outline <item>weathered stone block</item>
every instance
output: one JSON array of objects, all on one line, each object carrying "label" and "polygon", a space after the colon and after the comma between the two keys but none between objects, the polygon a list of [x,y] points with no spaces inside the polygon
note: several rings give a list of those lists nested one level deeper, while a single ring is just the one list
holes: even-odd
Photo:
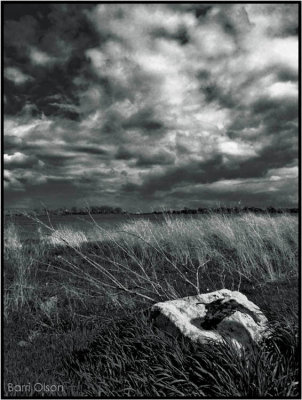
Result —
[{"label": "weathered stone block", "polygon": [[197,295],[170,301],[162,302],[153,305],[151,312],[155,326],[173,335],[180,333],[194,341],[199,343],[222,342],[224,338],[240,347],[247,347],[260,341],[265,333],[267,326],[267,319],[257,305],[247,299],[247,297],[238,291],[231,291],[227,289],[223,289],[210,293]]}]

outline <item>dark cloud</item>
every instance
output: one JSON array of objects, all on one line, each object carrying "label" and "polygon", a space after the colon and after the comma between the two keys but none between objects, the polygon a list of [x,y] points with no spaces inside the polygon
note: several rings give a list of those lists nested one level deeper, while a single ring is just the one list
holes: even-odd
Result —
[{"label": "dark cloud", "polygon": [[6,82],[5,87],[7,101],[5,110],[9,114],[14,114],[21,111],[24,103],[29,100],[42,112],[47,116],[51,115],[77,119],[78,115],[76,111],[55,106],[49,101],[49,97],[59,94],[64,98],[64,103],[76,105],[79,101],[78,94],[73,85],[73,78],[78,74],[85,74],[85,68],[83,68],[86,63],[85,50],[99,42],[98,37],[92,25],[88,23],[85,11],[91,9],[90,5],[83,5],[79,8],[73,4],[67,7],[63,4],[50,5],[44,7],[32,5],[28,8],[24,5],[18,5],[15,18],[11,19],[14,14],[9,4],[5,4],[4,13],[8,10],[4,27],[4,54],[7,64],[13,68],[19,67],[25,75],[29,74],[35,77],[18,89],[12,83]]},{"label": "dark cloud", "polygon": [[165,128],[163,122],[158,119],[155,114],[153,109],[147,108],[143,108],[145,109],[140,110],[123,123],[123,129],[141,129],[144,134],[148,134],[152,135],[162,133]]},{"label": "dark cloud", "polygon": [[296,180],[292,178],[285,181],[275,183],[269,180],[264,180],[262,186],[260,186],[258,181],[257,183],[251,182],[224,185],[220,187],[210,186],[210,185],[196,189],[184,191],[176,190],[166,196],[171,198],[171,204],[175,201],[181,200],[184,204],[192,204],[192,207],[201,207],[215,204],[216,206],[231,205],[237,205],[240,203],[250,207],[258,207],[269,206],[282,207],[295,206],[297,201],[297,193],[295,189]]},{"label": "dark cloud", "polygon": [[155,39],[156,38],[163,38],[167,40],[174,40],[178,42],[182,45],[187,45],[190,41],[190,35],[186,27],[187,26],[181,25],[183,26],[180,25],[176,32],[168,32],[170,31],[164,28],[156,28],[152,33]]},{"label": "dark cloud", "polygon": [[168,7],[181,12],[188,12],[193,13],[196,18],[198,19],[198,18],[202,19],[204,17],[213,9],[214,5],[208,4],[188,3],[178,3],[176,4],[169,4]]},{"label": "dark cloud", "polygon": [[222,155],[218,155],[213,159],[205,163],[199,162],[193,162],[180,166],[170,167],[162,173],[150,174],[147,177],[141,185],[137,184],[126,184],[123,189],[128,192],[131,191],[139,192],[147,197],[151,196],[158,191],[168,190],[175,186],[180,185],[184,183],[188,184],[193,183],[207,183],[212,182],[220,178],[224,178],[221,176],[222,170]]},{"label": "dark cloud", "polygon": [[129,160],[135,157],[134,152],[124,146],[120,146],[117,151],[115,156],[117,160]]},{"label": "dark cloud", "polygon": [[[4,9],[4,13],[6,13],[6,6],[10,10],[4,25],[4,29],[5,47],[7,51],[13,51],[12,57],[14,54],[18,57],[24,56],[26,50],[26,46],[30,44],[34,45],[39,39],[39,33],[37,36],[38,22],[35,18],[30,15],[24,15],[16,20],[10,19],[12,12],[10,5],[6,5]],[[17,53],[17,49],[19,53]]]},{"label": "dark cloud", "polygon": [[49,182],[39,185],[28,184],[25,191],[22,192],[22,198],[19,193],[11,190],[7,190],[4,197],[5,204],[13,204],[15,208],[22,207],[31,208],[34,204],[37,208],[44,206],[60,207],[63,205],[70,207],[71,203],[70,202],[72,198],[75,199],[84,198],[83,194],[79,188],[75,187],[72,183],[65,180],[54,182]]},{"label": "dark cloud", "polygon": [[217,154],[211,160],[204,162],[195,162],[187,163],[181,166],[173,166],[160,173],[149,174],[145,179],[142,184],[125,184],[123,189],[127,192],[135,192],[140,193],[144,196],[151,197],[158,191],[168,191],[174,187],[191,184],[207,184],[222,180],[230,180],[256,178],[263,178],[271,168],[279,168],[290,163],[298,157],[297,146],[291,146],[287,150],[284,143],[274,142],[272,145],[262,150],[258,156],[252,157],[246,160],[241,160],[235,157],[229,156],[226,162],[222,154]]},{"label": "dark cloud", "polygon": [[271,126],[277,127],[287,121],[291,121],[297,119],[298,103],[296,98],[287,98],[285,102],[284,99],[274,99],[263,97],[258,98],[252,105],[252,113],[258,115],[266,122]]},{"label": "dark cloud", "polygon": [[13,135],[9,136],[4,136],[4,152],[10,154],[11,152],[12,151],[18,149],[23,148],[23,140],[16,136]]},{"label": "dark cloud", "polygon": [[221,106],[227,108],[235,108],[238,104],[238,99],[236,93],[230,90],[229,91],[224,88],[217,85],[214,77],[212,77],[210,71],[204,70],[198,71],[197,77],[200,83],[200,89],[205,98],[206,101],[210,103],[213,102],[217,102]]},{"label": "dark cloud", "polygon": [[285,82],[291,81],[292,82],[297,82],[298,74],[297,76],[297,71],[290,69],[289,69],[282,67],[278,67],[280,68],[276,68],[277,72],[278,81]]},{"label": "dark cloud", "polygon": [[140,154],[139,155],[136,162],[136,166],[141,167],[148,167],[154,165],[167,165],[174,164],[175,160],[175,156],[174,154],[164,150],[160,151],[160,149],[158,152],[151,154],[146,153]]},{"label": "dark cloud", "polygon": [[80,152],[88,154],[105,155],[109,154],[107,150],[100,147],[96,147],[89,145],[77,145],[75,146],[70,146],[69,148],[71,151]]},{"label": "dark cloud", "polygon": [[[146,151],[142,148],[133,149],[127,148],[124,146],[120,146],[115,156],[117,160],[136,160],[135,166],[140,167],[149,167],[153,165],[169,165],[174,163],[176,158],[175,154],[168,151],[164,149],[160,149],[151,151]],[[133,165],[132,161],[129,165]]]},{"label": "dark cloud", "polygon": [[41,160],[48,166],[53,168],[53,167],[57,166],[60,167],[64,167],[67,163],[71,162],[75,159],[74,155],[66,154],[65,153],[61,154],[52,153],[46,154],[45,153],[40,155]]}]

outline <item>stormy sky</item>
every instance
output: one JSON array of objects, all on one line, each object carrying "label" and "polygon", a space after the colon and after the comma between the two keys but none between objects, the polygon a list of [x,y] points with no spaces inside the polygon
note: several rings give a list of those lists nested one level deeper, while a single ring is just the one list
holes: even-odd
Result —
[{"label": "stormy sky", "polygon": [[4,94],[4,143],[3,160],[4,204],[6,208],[68,207],[88,204],[118,206],[130,211],[188,207],[192,208],[230,205],[295,207],[298,199],[298,4],[170,4],[76,4],[66,3],[52,4],[40,3],[30,4],[4,3],[4,25],[3,72]]}]

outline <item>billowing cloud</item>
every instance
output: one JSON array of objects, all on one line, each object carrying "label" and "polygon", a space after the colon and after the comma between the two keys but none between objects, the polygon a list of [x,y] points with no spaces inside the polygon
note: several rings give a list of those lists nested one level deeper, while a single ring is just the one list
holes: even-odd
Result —
[{"label": "billowing cloud", "polygon": [[16,85],[21,85],[33,79],[33,78],[28,75],[24,74],[20,69],[13,67],[7,67],[6,69],[5,67],[4,74],[5,78],[11,81]]},{"label": "billowing cloud", "polygon": [[163,206],[196,206],[203,201],[208,205],[223,201],[231,203],[240,201],[253,205],[295,205],[297,201],[298,113],[298,6],[294,4],[113,4],[61,4],[4,6],[4,67],[5,85],[4,148],[6,204],[33,206],[47,198],[55,206],[65,204],[70,193],[75,202],[86,200],[112,204],[131,210],[134,205],[145,210]]},{"label": "billowing cloud", "polygon": [[19,152],[17,152],[11,155],[5,154],[4,155],[4,164],[5,168],[9,169],[22,168],[30,168],[36,166],[43,167],[44,165],[43,161],[38,160],[33,156],[28,156]]},{"label": "billowing cloud", "polygon": [[34,48],[31,48],[30,51],[30,58],[32,63],[38,65],[42,66],[51,64],[51,63],[55,62],[55,59],[51,57],[46,53],[42,51],[40,51]]}]

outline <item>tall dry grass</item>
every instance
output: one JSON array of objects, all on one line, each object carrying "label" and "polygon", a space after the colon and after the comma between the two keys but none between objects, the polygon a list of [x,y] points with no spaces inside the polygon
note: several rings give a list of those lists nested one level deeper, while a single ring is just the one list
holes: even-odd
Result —
[{"label": "tall dry grass", "polygon": [[187,294],[199,294],[202,281],[214,271],[218,272],[221,284],[231,276],[240,277],[237,290],[240,290],[240,279],[245,279],[261,284],[268,282],[278,282],[298,276],[298,221],[296,217],[285,214],[276,216],[264,215],[249,214],[239,215],[210,215],[197,218],[167,216],[162,221],[135,220],[122,224],[115,230],[105,230],[92,219],[92,227],[95,244],[93,248],[89,248],[88,237],[93,235],[61,227],[57,229],[38,220],[37,224],[43,224],[49,231],[49,236],[41,238],[40,243],[29,256],[21,242],[15,225],[8,225],[4,233],[4,248],[5,258],[14,274],[14,282],[7,292],[13,298],[16,305],[25,303],[33,288],[30,278],[35,260],[43,258],[43,253],[48,247],[63,246],[68,248],[90,268],[84,268],[69,258],[63,259],[59,269],[65,269],[95,288],[109,292],[116,290],[129,294],[134,294],[150,301],[175,298]]},{"label": "tall dry grass", "polygon": [[[218,274],[222,285],[232,276],[240,277],[236,289],[240,290],[240,279],[250,280],[260,285],[269,282],[280,282],[298,276],[298,218],[285,214],[274,216],[268,215],[257,215],[250,213],[239,215],[215,214],[198,217],[184,217],[166,216],[162,221],[135,220],[122,224],[114,230],[105,230],[92,218],[92,230],[89,234],[61,227],[57,229],[38,220],[37,223],[42,224],[49,230],[49,236],[43,238],[44,245],[53,246],[61,245],[69,248],[90,267],[89,271],[66,259],[68,270],[94,287],[111,292],[115,290],[137,295],[150,301],[175,298],[182,295],[199,293],[202,282],[215,270]],[[88,237],[94,237],[94,249],[89,248]]]},{"label": "tall dry grass", "polygon": [[46,249],[42,242],[37,243],[34,245],[28,245],[21,240],[21,235],[17,225],[10,223],[4,226],[4,258],[3,256],[4,264],[3,270],[4,272],[4,292],[3,296],[4,302],[4,314],[6,318],[11,310],[19,311],[37,296],[38,284],[35,278],[39,264],[43,259]]},{"label": "tall dry grass", "polygon": [[[221,276],[235,273],[259,283],[269,282],[277,282],[281,280],[298,276],[298,218],[286,214],[275,216],[265,215],[245,214],[238,216],[213,214],[199,218],[184,218],[166,217],[164,221],[160,223],[143,220],[122,224],[116,232],[108,234],[108,239],[111,244],[138,264],[142,264],[142,261],[152,266],[163,261],[170,265],[179,278],[186,280],[186,273],[196,277],[197,281],[191,281],[191,285],[198,292],[199,284],[198,280],[213,266],[217,267],[221,272]],[[103,234],[103,229],[97,226]]]},{"label": "tall dry grass", "polygon": [[6,315],[8,310],[12,305],[16,310],[23,306],[31,295],[33,287],[30,277],[31,268],[32,264],[32,260],[27,258],[24,253],[24,247],[21,242],[19,232],[16,226],[11,223],[4,228],[4,260],[6,268],[4,270],[5,283],[9,281],[9,285],[5,285],[4,298],[4,314]]}]

